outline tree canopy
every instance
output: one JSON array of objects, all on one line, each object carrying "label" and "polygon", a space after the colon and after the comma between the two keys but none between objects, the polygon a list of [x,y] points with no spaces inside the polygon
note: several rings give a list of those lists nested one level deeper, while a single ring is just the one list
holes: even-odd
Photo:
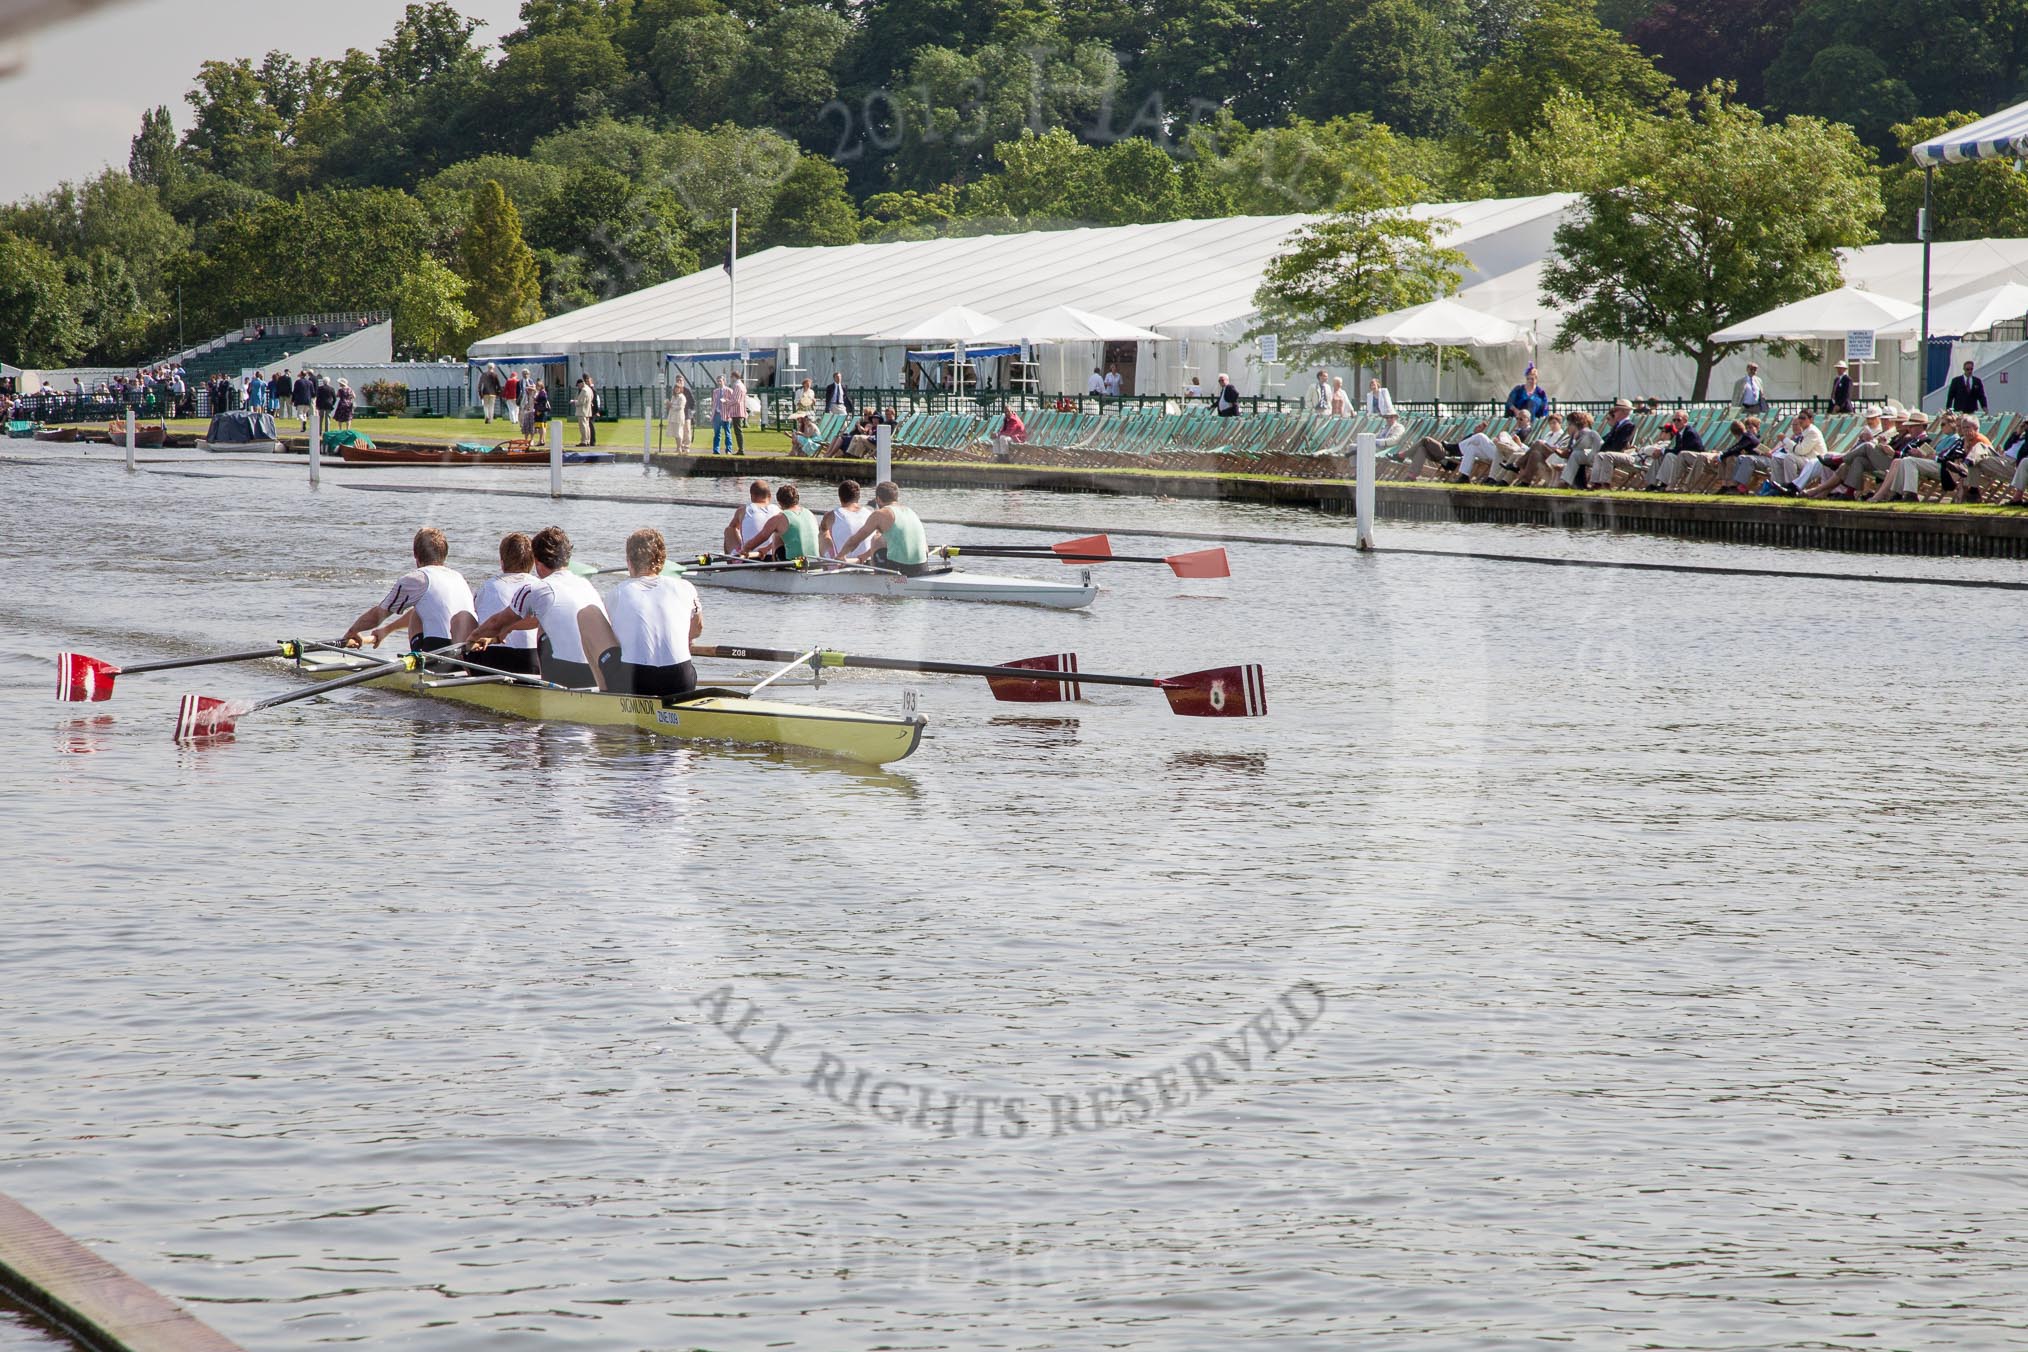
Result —
[{"label": "tree canopy", "polygon": [[[1757,113],[1767,131],[1828,138],[1828,123],[1852,128],[1831,160],[1841,202],[1857,180],[1877,180],[1886,208],[1873,225],[1893,239],[1913,230],[1908,134],[1993,108],[2028,83],[2028,4],[2010,0],[1732,0],[1206,0],[524,0],[516,27],[493,35],[445,0],[416,0],[375,48],[202,62],[182,103],[144,114],[124,166],[0,208],[14,257],[54,289],[21,336],[0,332],[0,356],[62,351],[96,362],[159,357],[176,335],[173,288],[183,283],[186,325],[214,333],[251,313],[392,305],[406,351],[440,346],[461,305],[478,333],[499,320],[499,304],[471,281],[474,192],[493,183],[518,223],[508,313],[571,307],[678,274],[722,254],[737,207],[744,253],[770,246],[1241,214],[1331,216],[1297,251],[1369,251],[1373,210],[1396,203],[1563,190],[1595,195],[1637,179],[1659,145],[1703,125],[1686,92],[1724,81],[1724,106]],[[2016,227],[2021,195],[1998,166],[1962,166],[1938,177],[1937,230],[1946,239]]]}]

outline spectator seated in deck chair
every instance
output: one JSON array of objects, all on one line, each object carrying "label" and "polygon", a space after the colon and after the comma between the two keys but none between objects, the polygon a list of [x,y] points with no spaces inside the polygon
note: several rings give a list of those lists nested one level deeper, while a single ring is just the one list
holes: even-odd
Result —
[{"label": "spectator seated in deck chair", "polygon": [[1570,435],[1565,431],[1563,414],[1551,413],[1544,418],[1537,433],[1518,456],[1509,487],[1546,486],[1562,471]]},{"label": "spectator seated in deck chair", "polygon": [[814,412],[807,409],[797,415],[790,434],[793,454],[814,457],[821,454],[823,444],[818,434],[819,430]]}]

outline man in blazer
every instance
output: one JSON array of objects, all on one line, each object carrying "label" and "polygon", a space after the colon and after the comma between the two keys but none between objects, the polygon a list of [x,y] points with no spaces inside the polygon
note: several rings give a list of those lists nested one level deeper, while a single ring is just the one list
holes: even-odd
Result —
[{"label": "man in blazer", "polygon": [[1968,360],[1963,363],[1962,374],[1953,378],[1947,391],[1946,406],[1950,411],[1962,414],[1979,414],[1988,410],[1987,398],[1981,379],[1974,374],[1975,362]]},{"label": "man in blazer", "polygon": [[827,387],[824,406],[826,412],[842,412],[849,413],[854,411],[854,405],[850,398],[849,393],[842,379],[842,372],[834,371],[831,382]]},{"label": "man in blazer", "polygon": [[1850,414],[1853,410],[1853,380],[1849,373],[1848,361],[1840,359],[1836,364],[1836,373],[1831,388],[1831,414]]},{"label": "man in blazer", "polygon": [[1745,415],[1765,415],[1767,411],[1767,395],[1765,385],[1760,376],[1758,364],[1754,362],[1747,362],[1746,374],[1736,383],[1732,402],[1740,408]]}]

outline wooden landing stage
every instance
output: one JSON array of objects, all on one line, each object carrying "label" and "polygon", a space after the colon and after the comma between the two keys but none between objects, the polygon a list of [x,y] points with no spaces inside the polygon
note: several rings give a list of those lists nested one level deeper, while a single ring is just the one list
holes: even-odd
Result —
[{"label": "wooden landing stage", "polygon": [[51,1321],[89,1352],[242,1352],[238,1345],[196,1319],[181,1307],[77,1243],[27,1208],[0,1194],[0,1287],[10,1299]]}]

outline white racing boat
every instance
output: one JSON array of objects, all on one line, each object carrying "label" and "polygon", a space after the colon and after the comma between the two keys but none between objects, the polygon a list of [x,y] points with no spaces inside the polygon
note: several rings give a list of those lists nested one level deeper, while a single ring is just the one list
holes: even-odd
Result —
[{"label": "white racing boat", "polygon": [[1086,569],[1077,582],[1060,582],[945,569],[918,575],[907,575],[888,569],[856,565],[829,567],[810,561],[802,567],[765,563],[742,564],[715,560],[706,566],[686,569],[683,575],[697,586],[797,596],[872,596],[1024,604],[1066,609],[1090,606],[1098,592]]}]

